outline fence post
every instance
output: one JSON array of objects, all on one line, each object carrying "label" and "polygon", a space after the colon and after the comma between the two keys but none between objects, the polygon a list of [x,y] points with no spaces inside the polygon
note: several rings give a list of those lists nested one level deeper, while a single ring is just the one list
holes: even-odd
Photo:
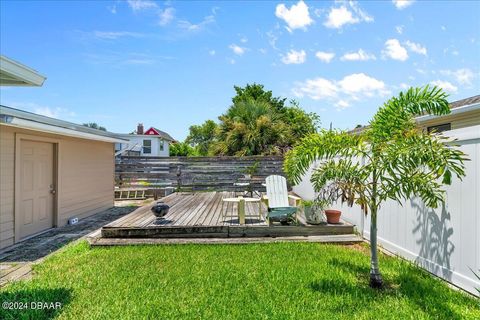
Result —
[{"label": "fence post", "polygon": [[176,176],[177,174],[177,191],[178,193],[181,189],[181,174],[182,174],[180,165],[177,165]]}]

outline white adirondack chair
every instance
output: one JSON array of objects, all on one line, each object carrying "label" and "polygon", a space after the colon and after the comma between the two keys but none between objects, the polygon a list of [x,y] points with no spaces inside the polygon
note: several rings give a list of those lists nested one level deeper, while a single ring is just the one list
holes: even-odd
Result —
[{"label": "white adirondack chair", "polygon": [[[269,216],[270,212],[274,212],[276,208],[295,208],[297,205],[297,201],[302,199],[288,194],[287,184],[285,177],[277,175],[271,175],[266,178],[266,185],[267,195],[262,198],[267,201],[269,214],[267,214],[267,219],[270,225]],[[290,206],[289,199],[294,200],[294,206]],[[298,223],[297,213],[295,210],[295,218]]]}]

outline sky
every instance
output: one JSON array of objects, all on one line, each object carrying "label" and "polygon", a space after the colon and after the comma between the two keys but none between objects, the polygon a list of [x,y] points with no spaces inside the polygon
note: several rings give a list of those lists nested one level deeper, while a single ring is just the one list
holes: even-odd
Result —
[{"label": "sky", "polygon": [[189,126],[219,117],[231,104],[235,85],[243,86],[253,82],[262,84],[276,96],[296,99],[306,111],[319,113],[323,127],[349,129],[368,122],[385,100],[411,86],[438,85],[448,92],[450,102],[480,93],[480,1],[305,1],[187,2],[135,0],[123,1],[2,1],[0,5],[0,53],[26,65],[48,77],[42,88],[2,87],[0,93],[1,104],[77,123],[96,122],[113,132],[130,133],[141,122],[146,128],[153,126],[169,133],[177,140],[183,140],[188,134]]}]

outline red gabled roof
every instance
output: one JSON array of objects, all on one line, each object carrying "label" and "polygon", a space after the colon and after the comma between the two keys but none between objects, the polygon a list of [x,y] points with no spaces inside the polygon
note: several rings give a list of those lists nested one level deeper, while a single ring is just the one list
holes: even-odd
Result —
[{"label": "red gabled roof", "polygon": [[161,137],[163,139],[171,141],[175,141],[176,140],[167,133],[154,127],[150,127],[149,129],[144,132],[144,135],[152,135]]},{"label": "red gabled roof", "polygon": [[160,135],[160,133],[153,127],[150,128],[144,132],[144,135]]}]

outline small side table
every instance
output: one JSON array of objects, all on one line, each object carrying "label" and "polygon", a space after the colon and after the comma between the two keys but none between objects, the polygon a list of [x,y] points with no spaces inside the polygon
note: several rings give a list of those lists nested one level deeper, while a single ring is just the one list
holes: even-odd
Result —
[{"label": "small side table", "polygon": [[243,225],[245,224],[245,203],[248,202],[255,202],[259,204],[259,216],[260,220],[262,217],[261,213],[262,203],[260,198],[245,198],[241,196],[234,198],[226,198],[222,199],[222,216],[226,216],[224,215],[223,204],[225,202],[237,202],[238,204],[238,213],[239,223]]}]

